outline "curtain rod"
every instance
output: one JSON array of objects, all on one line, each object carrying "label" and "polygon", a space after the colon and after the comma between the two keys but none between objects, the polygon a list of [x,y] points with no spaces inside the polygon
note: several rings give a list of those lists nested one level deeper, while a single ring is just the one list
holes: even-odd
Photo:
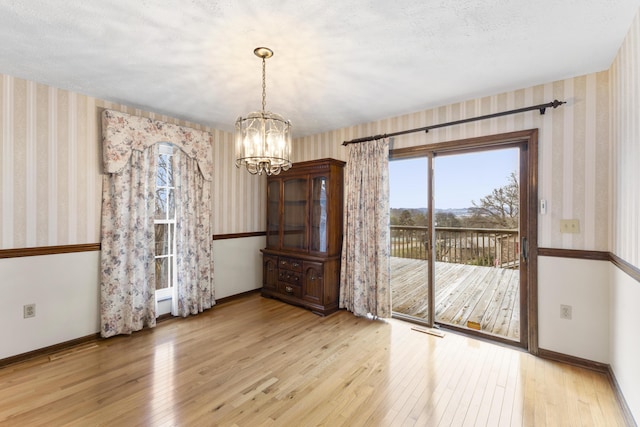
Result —
[{"label": "curtain rod", "polygon": [[555,109],[559,106],[567,102],[555,100],[548,103],[501,112],[482,116],[475,117],[454,121],[424,127],[401,131],[390,133],[353,139],[342,143],[343,146],[348,146],[346,145],[381,139],[395,136],[418,132],[427,132],[432,129],[467,123],[470,122],[498,117],[513,114],[534,110],[539,110],[541,115],[545,113],[546,109],[551,107]]}]

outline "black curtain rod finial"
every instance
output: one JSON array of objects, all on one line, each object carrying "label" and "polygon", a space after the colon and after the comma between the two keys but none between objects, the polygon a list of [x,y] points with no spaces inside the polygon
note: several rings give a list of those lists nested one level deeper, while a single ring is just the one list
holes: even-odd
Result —
[{"label": "black curtain rod finial", "polygon": [[[566,101],[559,101],[556,99],[547,105],[553,107],[554,109],[564,104],[566,104]],[[546,107],[543,107],[539,110],[541,115],[544,115],[546,111]]]}]

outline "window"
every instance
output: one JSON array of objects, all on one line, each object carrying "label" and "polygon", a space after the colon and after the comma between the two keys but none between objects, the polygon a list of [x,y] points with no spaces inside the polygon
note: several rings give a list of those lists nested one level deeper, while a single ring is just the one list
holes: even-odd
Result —
[{"label": "window", "polygon": [[158,165],[156,183],[156,203],[154,227],[155,237],[156,297],[157,302],[171,298],[176,276],[176,250],[175,233],[176,225],[175,192],[173,172],[173,145],[166,143],[160,143],[158,154]]}]

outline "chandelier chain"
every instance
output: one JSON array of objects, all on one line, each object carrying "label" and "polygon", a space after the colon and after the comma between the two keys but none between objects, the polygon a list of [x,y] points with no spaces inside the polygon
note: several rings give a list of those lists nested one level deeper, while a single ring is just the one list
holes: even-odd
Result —
[{"label": "chandelier chain", "polygon": [[266,111],[266,67],[265,63],[266,63],[264,56],[262,59],[262,112]]}]

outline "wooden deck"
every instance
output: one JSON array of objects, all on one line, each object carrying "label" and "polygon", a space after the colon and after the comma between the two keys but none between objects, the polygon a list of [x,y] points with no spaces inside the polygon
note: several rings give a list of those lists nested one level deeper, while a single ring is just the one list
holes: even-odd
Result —
[{"label": "wooden deck", "polygon": [[[436,276],[436,301],[435,310],[437,322],[475,329],[515,340],[520,340],[519,315],[519,279],[518,270],[450,263],[436,262],[435,272]],[[392,311],[420,318],[427,319],[427,261],[395,257],[391,257]]]}]

